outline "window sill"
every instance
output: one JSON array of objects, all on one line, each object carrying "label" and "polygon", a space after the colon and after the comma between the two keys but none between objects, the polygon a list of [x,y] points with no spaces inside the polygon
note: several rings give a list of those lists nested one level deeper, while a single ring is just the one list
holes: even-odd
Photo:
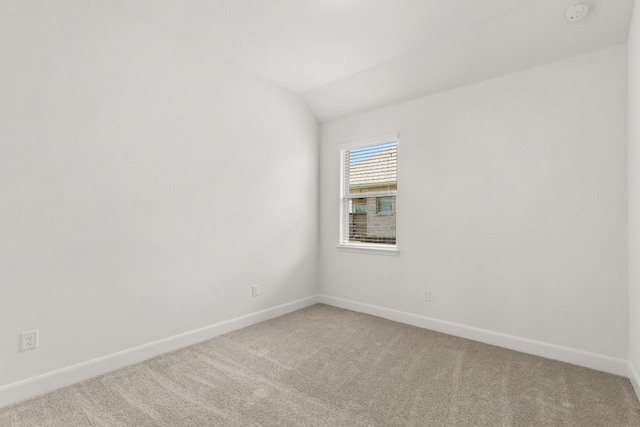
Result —
[{"label": "window sill", "polygon": [[359,245],[353,244],[351,245],[337,245],[337,249],[340,251],[348,252],[363,253],[381,255],[394,256],[398,256],[400,250],[395,246],[387,245],[383,246],[371,245]]}]

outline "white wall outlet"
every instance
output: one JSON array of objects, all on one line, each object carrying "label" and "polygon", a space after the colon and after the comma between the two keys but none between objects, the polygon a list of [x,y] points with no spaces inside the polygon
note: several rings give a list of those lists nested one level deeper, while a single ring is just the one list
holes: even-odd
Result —
[{"label": "white wall outlet", "polygon": [[36,330],[34,331],[24,332],[20,334],[21,341],[20,347],[20,351],[24,351],[37,348],[38,346],[38,331]]},{"label": "white wall outlet", "polygon": [[425,289],[423,291],[423,300],[426,301],[430,301],[431,299],[431,295],[430,291],[431,290]]},{"label": "white wall outlet", "polygon": [[253,285],[252,288],[252,297],[255,297],[259,295],[259,285]]}]

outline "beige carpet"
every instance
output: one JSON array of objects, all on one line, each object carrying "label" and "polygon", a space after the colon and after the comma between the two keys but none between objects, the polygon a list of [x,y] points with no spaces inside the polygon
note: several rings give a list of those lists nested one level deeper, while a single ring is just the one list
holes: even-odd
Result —
[{"label": "beige carpet", "polygon": [[495,347],[324,305],[312,307],[204,342],[49,394],[23,403],[0,409],[0,426],[405,426],[604,426],[640,426],[640,405],[628,379]]}]

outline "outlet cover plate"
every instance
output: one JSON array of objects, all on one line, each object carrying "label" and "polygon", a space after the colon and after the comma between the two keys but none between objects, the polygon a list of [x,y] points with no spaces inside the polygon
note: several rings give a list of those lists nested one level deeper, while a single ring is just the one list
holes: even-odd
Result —
[{"label": "outlet cover plate", "polygon": [[24,351],[34,349],[38,347],[38,331],[36,330],[34,331],[24,332],[20,334],[20,351]]}]

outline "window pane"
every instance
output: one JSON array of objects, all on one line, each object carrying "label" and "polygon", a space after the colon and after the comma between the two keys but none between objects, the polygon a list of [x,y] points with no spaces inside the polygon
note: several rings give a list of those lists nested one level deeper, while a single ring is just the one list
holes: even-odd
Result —
[{"label": "window pane", "polygon": [[389,196],[385,197],[377,197],[377,213],[392,213],[393,198],[392,196]]},{"label": "window pane", "polygon": [[349,194],[354,194],[366,192],[397,190],[397,184],[396,180],[397,172],[397,143],[393,142],[348,150],[348,166]]},{"label": "window pane", "polygon": [[354,200],[355,210],[356,213],[366,213],[367,211],[367,205],[366,198],[360,198]]},{"label": "window pane", "polygon": [[[353,199],[354,202],[364,200],[364,205],[356,205],[356,212],[349,214],[349,242],[392,244],[396,244],[396,216],[393,212],[392,207],[395,202],[395,195],[388,197],[372,197],[361,199]],[[380,199],[388,201],[389,211],[385,212],[379,212],[378,205]]]}]

